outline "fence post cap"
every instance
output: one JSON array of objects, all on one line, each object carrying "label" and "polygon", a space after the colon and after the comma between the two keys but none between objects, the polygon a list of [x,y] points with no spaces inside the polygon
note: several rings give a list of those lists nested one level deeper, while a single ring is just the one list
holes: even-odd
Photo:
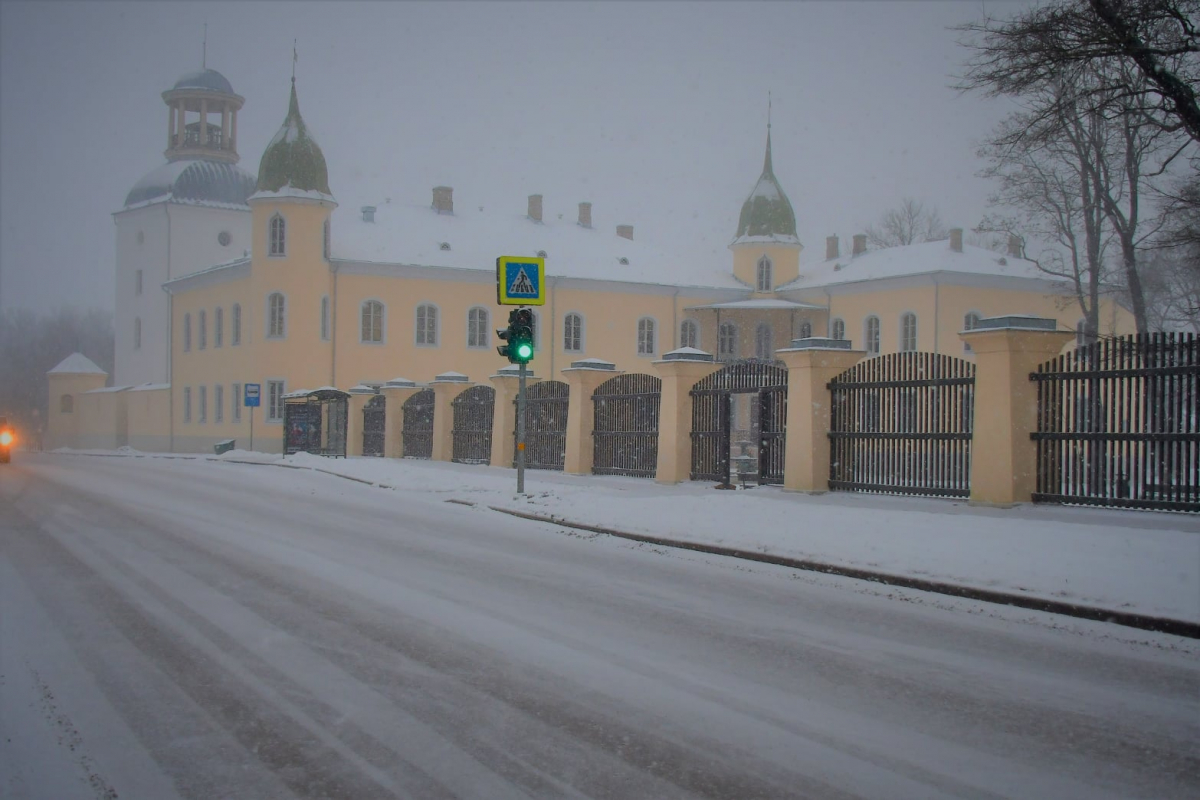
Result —
[{"label": "fence post cap", "polygon": [[596,358],[589,358],[572,362],[568,369],[573,370],[586,370],[615,371],[615,363]]},{"label": "fence post cap", "polygon": [[1050,318],[1045,318],[1030,316],[1010,315],[980,319],[974,328],[969,331],[962,331],[967,334],[972,331],[1005,329],[1012,330],[1046,330],[1053,331],[1057,329],[1057,320]]},{"label": "fence post cap", "polygon": [[376,393],[376,390],[372,387],[360,384],[352,387],[346,391],[352,395],[372,395]]},{"label": "fence post cap", "polygon": [[446,372],[440,374],[435,377],[431,384],[450,383],[465,383],[469,382],[468,376],[464,374],[456,372]]},{"label": "fence post cap", "polygon": [[398,377],[387,381],[382,388],[411,388],[417,386],[416,382],[406,378]]},{"label": "fence post cap", "polygon": [[788,350],[804,350],[819,349],[850,350],[852,344],[850,340],[825,337],[807,337],[792,340],[790,348],[785,348]]}]

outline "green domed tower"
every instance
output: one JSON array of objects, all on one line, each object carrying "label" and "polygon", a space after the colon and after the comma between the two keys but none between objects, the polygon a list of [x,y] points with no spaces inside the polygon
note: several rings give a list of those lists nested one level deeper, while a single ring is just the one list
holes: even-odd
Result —
[{"label": "green domed tower", "polygon": [[760,293],[771,292],[777,287],[798,277],[798,259],[803,247],[796,234],[795,214],[788,198],[773,171],[770,123],[768,122],[766,149],[762,174],[742,207],[736,236],[729,246],[734,254],[734,276]]},{"label": "green domed tower", "polygon": [[259,193],[284,193],[290,190],[297,193],[310,193],[332,199],[328,183],[327,166],[321,149],[309,134],[299,110],[295,81],[293,77],[288,115],[280,129],[268,145],[261,159],[258,175],[257,189]]}]

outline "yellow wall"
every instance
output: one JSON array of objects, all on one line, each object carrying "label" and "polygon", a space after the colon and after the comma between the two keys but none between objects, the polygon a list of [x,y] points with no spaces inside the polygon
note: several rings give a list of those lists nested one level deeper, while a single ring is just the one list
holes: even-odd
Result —
[{"label": "yellow wall", "polygon": [[100,389],[76,394],[75,410],[78,428],[76,439],[76,446],[81,449],[113,449],[128,444],[127,423],[126,391],[107,389]]},{"label": "yellow wall", "polygon": [[132,389],[125,393],[128,421],[128,445],[134,449],[149,452],[160,452],[170,450],[170,391],[167,386],[153,389]]},{"label": "yellow wall", "polygon": [[764,254],[772,260],[772,288],[778,287],[794,280],[799,276],[799,257],[804,247],[796,245],[761,244],[732,244],[729,249],[733,252],[733,275],[753,290],[757,290],[757,263]]}]

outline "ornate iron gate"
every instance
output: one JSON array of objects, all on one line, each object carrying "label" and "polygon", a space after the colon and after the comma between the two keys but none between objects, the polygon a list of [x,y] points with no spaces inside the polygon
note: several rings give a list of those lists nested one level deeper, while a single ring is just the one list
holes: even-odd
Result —
[{"label": "ornate iron gate", "polygon": [[432,458],[432,441],[435,397],[433,389],[424,389],[412,395],[402,406],[403,416],[402,438],[403,442],[402,453],[403,457],[428,459]]},{"label": "ornate iron gate", "polygon": [[934,496],[967,497],[970,490],[970,454],[973,428],[975,365],[959,358],[933,353],[895,353],[863,361],[831,381],[831,450],[830,489]]},{"label": "ornate iron gate", "polygon": [[376,395],[367,402],[363,410],[363,434],[362,451],[364,456],[371,456],[382,457],[384,453],[384,443],[386,412],[386,398],[382,395]]},{"label": "ornate iron gate", "polygon": [[452,438],[453,442],[452,461],[463,463],[488,464],[491,458],[491,440],[494,408],[495,390],[489,386],[474,386],[460,393],[452,402],[453,418]]},{"label": "ornate iron gate", "polygon": [[731,476],[731,445],[735,409],[732,394],[755,394],[743,449],[755,451],[734,454],[732,460],[739,462],[738,473],[754,475],[760,484],[783,483],[784,437],[786,419],[787,371],[779,362],[759,359],[744,359],[732,363],[697,382],[690,392],[692,399],[692,459],[690,475],[692,480],[714,480],[729,484]]},{"label": "ornate iron gate", "polygon": [[[558,381],[542,381],[527,388],[526,396],[525,455],[525,466],[532,469],[564,470],[565,447],[569,391],[568,384]],[[515,440],[516,433],[514,429],[513,434]]]},{"label": "ornate iron gate", "polygon": [[594,414],[594,445],[593,472],[597,474],[611,474],[641,477],[654,477],[656,473],[658,445],[658,424],[661,393],[661,379],[655,376],[640,374],[627,374],[614,377],[600,385],[593,394]]},{"label": "ornate iron gate", "polygon": [[1200,342],[1194,334],[1154,333],[1103,340],[1055,358],[1030,375],[1038,390],[1038,430],[1030,436],[1037,442],[1037,485],[1034,501],[1200,512]]}]

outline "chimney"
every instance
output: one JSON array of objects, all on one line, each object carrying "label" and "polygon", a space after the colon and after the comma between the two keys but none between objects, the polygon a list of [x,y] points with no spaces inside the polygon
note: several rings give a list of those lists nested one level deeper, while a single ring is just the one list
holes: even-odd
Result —
[{"label": "chimney", "polygon": [[1023,258],[1023,250],[1021,237],[1020,237],[1015,234],[1009,234],[1008,241],[1008,256],[1016,258]]},{"label": "chimney", "polygon": [[618,236],[626,239],[633,240],[633,225],[616,225],[616,232]]},{"label": "chimney", "polygon": [[592,204],[589,202],[579,202],[579,212],[578,223],[581,227],[588,228],[592,228],[591,210]]},{"label": "chimney", "polygon": [[374,223],[374,215],[376,210],[376,206],[363,206],[361,209],[363,222]]},{"label": "chimney", "polygon": [[438,186],[433,188],[433,207],[436,212],[440,214],[453,214],[453,209],[452,188],[445,186]]},{"label": "chimney", "polygon": [[950,249],[955,252],[963,252],[963,228],[952,228],[950,231]]},{"label": "chimney", "polygon": [[834,235],[826,238],[826,260],[830,260],[838,258],[840,256],[839,247],[839,241],[838,236]]},{"label": "chimney", "polygon": [[542,204],[543,196],[539,194],[528,195],[528,218],[540,224],[543,220],[543,208]]},{"label": "chimney", "polygon": [[853,236],[852,252],[852,256],[856,257],[865,253],[866,252],[867,236],[864,234],[857,234]]}]

